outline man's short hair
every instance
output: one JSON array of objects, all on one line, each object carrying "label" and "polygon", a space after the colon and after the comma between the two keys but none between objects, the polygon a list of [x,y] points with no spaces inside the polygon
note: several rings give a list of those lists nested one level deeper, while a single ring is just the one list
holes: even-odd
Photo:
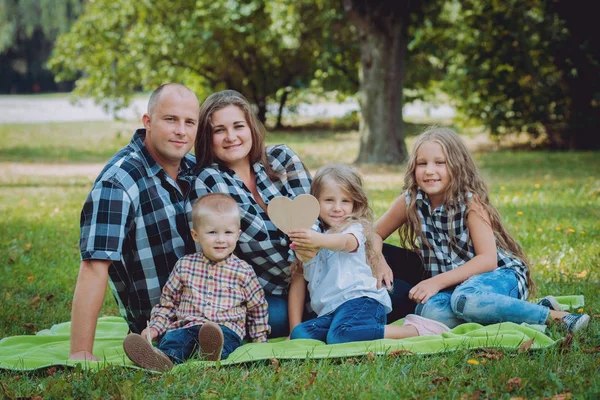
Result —
[{"label": "man's short hair", "polygon": [[178,83],[166,83],[161,85],[153,91],[149,99],[147,107],[147,112],[150,116],[152,114],[160,99],[160,97],[164,89],[168,87],[173,87],[179,90],[188,91],[195,96],[195,93],[186,86],[182,84]]},{"label": "man's short hair", "polygon": [[208,193],[198,198],[194,203],[192,210],[192,221],[194,229],[197,230],[197,228],[202,222],[202,218],[209,215],[230,216],[237,217],[238,221],[240,218],[240,213],[238,204],[232,197],[227,194],[221,193]]}]

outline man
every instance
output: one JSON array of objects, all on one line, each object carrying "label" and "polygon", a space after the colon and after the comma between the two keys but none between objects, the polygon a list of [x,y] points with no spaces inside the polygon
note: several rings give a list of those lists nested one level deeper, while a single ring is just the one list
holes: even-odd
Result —
[{"label": "man", "polygon": [[107,164],[96,180],[82,210],[80,239],[81,263],[73,300],[70,360],[98,360],[92,353],[97,320],[103,303],[106,286],[109,282],[122,316],[126,319],[132,332],[139,333],[145,328],[152,308],[159,300],[162,288],[177,260],[184,255],[196,251],[190,234],[185,204],[194,174],[195,158],[187,154],[195,142],[200,104],[194,93],[185,86],[178,84],[164,84],[154,91],[149,100],[147,113],[142,118],[144,128],[136,131],[129,145],[118,152]]}]

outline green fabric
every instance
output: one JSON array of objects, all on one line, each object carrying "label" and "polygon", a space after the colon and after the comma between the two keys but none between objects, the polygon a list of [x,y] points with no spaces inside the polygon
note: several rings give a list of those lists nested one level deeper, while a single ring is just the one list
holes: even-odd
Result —
[{"label": "green fabric", "polygon": [[[516,349],[524,341],[534,338],[533,349],[545,348],[554,344],[554,340],[543,333],[543,327],[522,324],[504,323],[485,326],[473,323],[465,323],[442,335],[417,337],[400,340],[383,339],[374,341],[356,342],[334,345],[327,345],[317,340],[300,340],[286,341],[281,338],[272,340],[265,344],[246,344],[238,348],[226,360],[220,361],[221,365],[228,365],[274,358],[283,359],[328,358],[360,356],[371,352],[375,354],[385,354],[395,350],[404,350],[419,354],[430,354],[470,348],[490,347]],[[14,370],[32,370],[57,365],[75,365],[81,361],[68,361],[70,322],[55,325],[34,335],[7,337],[0,341],[0,368]],[[122,343],[129,329],[121,317],[99,317],[93,353],[103,361],[81,363],[84,368],[101,368],[109,364],[136,368],[123,352]],[[584,296],[563,296],[557,298],[565,309],[577,309],[584,306]],[[195,364],[211,365],[215,363],[192,360],[175,367],[173,371]],[[394,324],[402,324],[401,319]]]}]

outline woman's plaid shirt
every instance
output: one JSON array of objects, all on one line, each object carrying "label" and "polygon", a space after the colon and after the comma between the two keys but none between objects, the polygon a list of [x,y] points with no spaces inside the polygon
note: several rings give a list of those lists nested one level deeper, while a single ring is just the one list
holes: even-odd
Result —
[{"label": "woman's plaid shirt", "polygon": [[[278,295],[286,293],[290,276],[289,266],[295,259],[294,251],[289,248],[289,242],[284,234],[273,224],[265,211],[258,205],[250,191],[235,172],[224,166],[215,163],[201,170],[194,184],[190,195],[189,212],[191,216],[191,206],[196,199],[207,193],[215,192],[228,194],[234,198],[240,207],[242,232],[235,252],[238,256],[252,265],[267,295],[272,294]],[[301,194],[310,193],[311,177],[300,159],[291,149],[284,145],[278,145],[267,148],[268,159],[272,168],[280,177],[274,181],[270,180],[263,165],[258,162],[252,166],[256,176],[256,187],[264,203],[268,204],[275,196],[285,196],[292,199]],[[313,229],[319,229],[317,223]]]},{"label": "woman's plaid shirt", "polygon": [[[418,189],[416,200],[416,204],[421,223],[421,229],[430,246],[420,242],[420,249],[424,264],[433,276],[459,267],[475,256],[475,250],[469,232],[467,224],[468,205],[459,200],[459,209],[451,215],[443,204],[432,210],[428,197],[422,190]],[[527,268],[521,260],[515,257],[507,250],[497,247],[497,257],[498,261],[497,268],[508,268],[514,270],[518,284],[519,298],[524,300],[528,297],[527,274]],[[406,191],[405,195],[407,206],[410,201],[410,194]],[[468,201],[472,199],[472,194],[468,194]],[[451,240],[451,231],[454,238],[454,245]]]},{"label": "woman's plaid shirt", "polygon": [[161,334],[166,331],[198,325],[211,321],[227,327],[237,333],[242,340],[246,335],[246,325],[251,339],[256,342],[266,342],[270,329],[268,323],[268,308],[263,291],[252,268],[245,262],[234,255],[218,262],[213,262],[200,253],[183,256],[177,263],[162,291],[160,301],[153,309],[149,326],[156,329]]}]

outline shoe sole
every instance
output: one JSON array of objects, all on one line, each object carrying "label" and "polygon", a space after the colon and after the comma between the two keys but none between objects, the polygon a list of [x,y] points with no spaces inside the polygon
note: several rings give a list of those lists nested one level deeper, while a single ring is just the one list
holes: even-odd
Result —
[{"label": "shoe sole", "polygon": [[209,361],[216,361],[220,360],[224,342],[224,337],[221,328],[216,323],[210,322],[206,322],[200,329],[198,336],[198,340],[200,344],[200,356]]},{"label": "shoe sole", "polygon": [[129,359],[142,368],[163,372],[170,370],[173,366],[172,362],[166,355],[155,348],[145,339],[141,336],[137,334],[129,334],[125,339],[123,343],[123,348]]},{"label": "shoe sole", "polygon": [[586,314],[577,320],[577,321],[574,328],[571,332],[574,333],[586,328],[588,326],[590,319],[590,317]]}]

